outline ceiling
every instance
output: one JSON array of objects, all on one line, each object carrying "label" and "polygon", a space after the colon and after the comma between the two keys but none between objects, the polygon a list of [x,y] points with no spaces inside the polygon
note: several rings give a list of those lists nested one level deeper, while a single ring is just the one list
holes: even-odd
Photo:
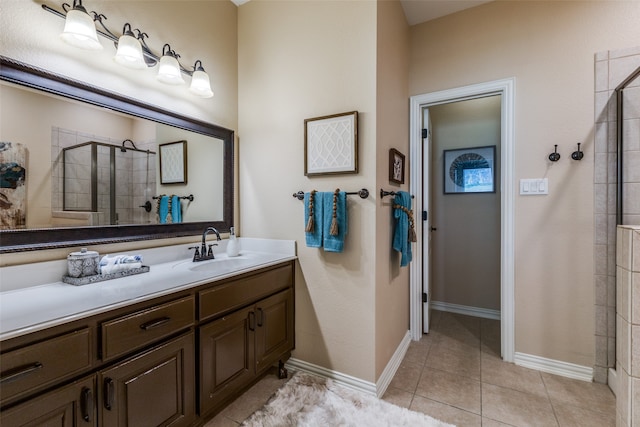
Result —
[{"label": "ceiling", "polygon": [[[434,19],[482,4],[487,3],[492,0],[400,0],[408,23],[410,26],[425,22]],[[238,6],[239,6],[251,0],[231,0]]]},{"label": "ceiling", "polygon": [[411,26],[431,20],[485,3],[487,3],[492,0],[404,0],[400,0],[408,23]]}]

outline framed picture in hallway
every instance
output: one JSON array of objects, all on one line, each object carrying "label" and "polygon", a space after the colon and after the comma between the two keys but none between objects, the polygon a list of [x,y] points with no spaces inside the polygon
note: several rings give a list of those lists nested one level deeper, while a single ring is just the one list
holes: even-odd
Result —
[{"label": "framed picture in hallway", "polygon": [[393,183],[401,184],[405,183],[404,182],[405,156],[397,150],[393,148],[389,149],[389,181]]},{"label": "framed picture in hallway", "polygon": [[444,194],[487,193],[495,193],[495,146],[485,146],[460,149],[447,150],[443,150],[444,167],[443,172]]}]

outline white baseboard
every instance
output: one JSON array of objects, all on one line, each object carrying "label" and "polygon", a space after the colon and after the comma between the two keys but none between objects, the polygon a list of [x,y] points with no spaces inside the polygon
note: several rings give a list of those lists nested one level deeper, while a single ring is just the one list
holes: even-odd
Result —
[{"label": "white baseboard", "polygon": [[398,369],[408,349],[411,339],[409,330],[404,337],[376,383],[367,381],[313,364],[293,357],[288,360],[285,366],[293,370],[299,370],[327,378],[331,379],[338,384],[357,391],[376,396],[380,398],[385,392]]},{"label": "white baseboard", "polygon": [[456,304],[437,301],[431,301],[431,307],[436,310],[455,313],[459,314],[496,320],[501,320],[501,314],[500,310],[489,309]]},{"label": "white baseboard", "polygon": [[593,368],[570,363],[522,353],[515,352],[514,363],[517,365],[553,374],[570,378],[589,382],[593,382]]},{"label": "white baseboard", "polygon": [[338,384],[354,390],[363,392],[372,395],[376,395],[376,384],[372,382],[362,380],[362,379],[325,368],[321,366],[306,362],[292,357],[287,362],[285,366],[294,370],[298,370],[306,372],[330,379]]},{"label": "white baseboard", "polygon": [[411,332],[408,330],[394,353],[376,383],[376,394],[379,399],[386,391],[389,385],[396,373],[400,365],[406,354],[411,342]]}]

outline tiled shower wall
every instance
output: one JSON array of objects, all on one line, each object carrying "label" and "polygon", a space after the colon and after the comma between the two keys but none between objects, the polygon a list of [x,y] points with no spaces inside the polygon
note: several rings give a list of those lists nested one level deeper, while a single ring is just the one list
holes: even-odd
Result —
[{"label": "tiled shower wall", "polygon": [[640,226],[620,226],[617,230],[617,308],[618,315],[616,328],[618,337],[616,370],[618,382],[616,401],[616,427],[634,427],[640,425]]},{"label": "tiled shower wall", "polygon": [[[594,177],[595,211],[595,269],[596,357],[594,371],[594,379],[598,382],[607,383],[608,368],[615,367],[616,350],[616,195],[617,177],[616,173],[617,157],[616,122],[617,118],[615,88],[640,66],[640,47],[628,49],[596,53],[595,62],[595,171]],[[624,175],[625,179],[624,210],[624,223],[629,224],[640,224],[640,79],[636,78],[625,91],[624,128]]]}]

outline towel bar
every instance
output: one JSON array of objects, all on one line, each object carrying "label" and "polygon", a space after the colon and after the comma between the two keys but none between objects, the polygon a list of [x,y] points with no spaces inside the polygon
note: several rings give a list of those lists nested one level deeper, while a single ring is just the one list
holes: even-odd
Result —
[{"label": "towel bar", "polygon": [[[370,192],[366,189],[361,189],[361,190],[354,192],[346,192],[347,195],[357,195],[361,198],[364,199],[368,198]],[[293,193],[293,197],[298,199],[299,200],[304,200],[304,194],[306,194],[302,191],[298,191],[297,193]]]},{"label": "towel bar", "polygon": [[[388,195],[395,195],[398,194],[394,191],[386,191],[382,189],[380,191],[380,197],[383,198]],[[411,195],[412,200],[414,197],[414,195]]]},{"label": "towel bar", "polygon": [[[194,201],[194,197],[193,194],[188,195],[190,196],[180,196],[179,199],[185,199],[190,201],[190,202]],[[155,200],[156,200],[160,197],[158,196],[153,196],[152,198]]]}]

